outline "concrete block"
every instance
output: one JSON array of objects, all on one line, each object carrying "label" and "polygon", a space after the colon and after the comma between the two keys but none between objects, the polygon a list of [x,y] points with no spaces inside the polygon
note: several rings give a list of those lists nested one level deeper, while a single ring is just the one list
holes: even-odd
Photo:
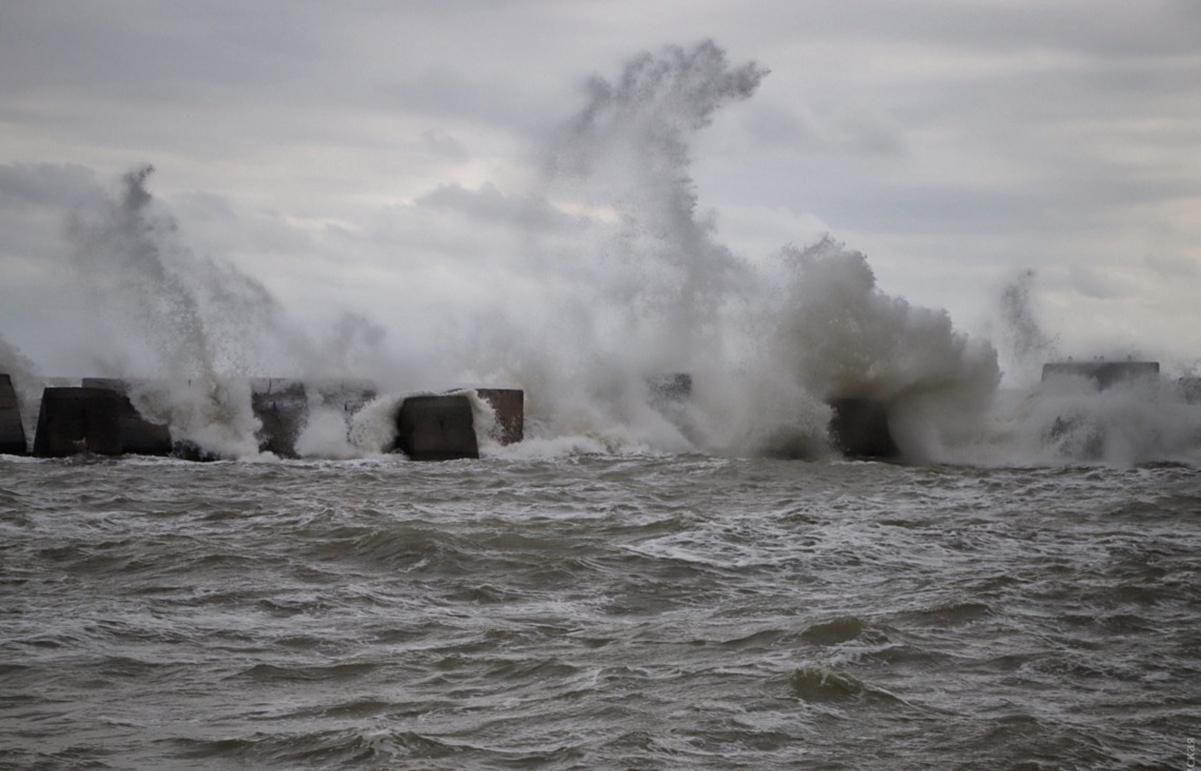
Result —
[{"label": "concrete block", "polygon": [[891,435],[886,407],[881,403],[873,400],[860,398],[836,398],[828,402],[835,412],[828,429],[834,445],[848,457],[889,459],[899,456],[899,451]]},{"label": "concrete block", "polygon": [[123,451],[121,420],[124,410],[123,397],[110,389],[75,387],[49,387],[43,393],[34,444],[34,455],[41,457],[64,457],[84,452],[119,456]]},{"label": "concrete block", "polygon": [[408,397],[403,402],[397,416],[397,439],[396,448],[413,460],[446,460],[479,457],[479,453],[470,401],[465,395],[422,395]]},{"label": "concrete block", "polygon": [[1099,391],[1118,384],[1158,379],[1160,371],[1159,362],[1149,361],[1068,361],[1044,363],[1042,373],[1042,382],[1065,378],[1085,378],[1093,382]]},{"label": "concrete block", "polygon": [[168,425],[147,420],[139,413],[128,396],[130,387],[139,383],[135,382],[109,378],[83,378],[82,387],[106,389],[118,394],[121,400],[120,428],[123,452],[129,454],[164,456],[172,454],[173,447],[171,434]]},{"label": "concrete block", "polygon": [[258,436],[260,450],[273,453],[281,457],[293,458],[297,456],[295,446],[307,415],[308,403],[305,384],[296,380],[276,378],[257,378],[252,381],[252,410],[262,424]]},{"label": "concrete block", "polygon": [[477,395],[491,405],[495,413],[500,429],[500,444],[505,445],[521,442],[524,437],[524,391],[520,389],[486,388],[476,389]]},{"label": "concrete block", "polygon": [[28,449],[25,432],[22,422],[19,402],[9,374],[0,374],[0,454],[21,455],[27,455]]},{"label": "concrete block", "polygon": [[374,383],[364,380],[319,380],[306,383],[306,391],[319,397],[322,405],[328,408],[339,409],[348,415],[356,413],[378,395],[378,389]]}]

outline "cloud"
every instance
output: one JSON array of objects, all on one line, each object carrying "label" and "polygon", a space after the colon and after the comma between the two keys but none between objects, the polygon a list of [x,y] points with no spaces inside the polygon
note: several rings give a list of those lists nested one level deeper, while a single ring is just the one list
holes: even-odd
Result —
[{"label": "cloud", "polygon": [[487,184],[478,190],[469,190],[457,185],[443,185],[425,194],[415,201],[416,207],[455,211],[473,220],[505,223],[525,229],[560,231],[578,227],[587,221],[583,218],[569,214],[553,206],[545,199],[534,194],[518,195],[506,195],[493,185]]},{"label": "cloud", "polygon": [[[33,290],[62,241],[62,213],[137,162],[156,163],[156,185],[199,252],[228,260],[313,307],[386,302],[386,285],[489,259],[514,269],[525,250],[556,252],[559,266],[587,251],[578,234],[611,233],[602,218],[588,215],[611,204],[606,192],[547,183],[542,163],[559,128],[593,98],[588,74],[617,72],[637,52],[676,43],[683,52],[714,33],[735,61],[753,59],[772,69],[752,98],[712,120],[691,147],[690,192],[697,224],[728,238],[737,258],[768,252],[772,242],[805,241],[819,224],[869,255],[883,284],[902,286],[919,300],[970,314],[997,275],[1028,265],[1050,268],[1045,276],[1083,276],[1077,288],[1058,287],[1064,341],[1088,335],[1094,325],[1070,307],[1142,303],[1134,329],[1159,329],[1156,312],[1196,320],[1175,286],[1201,261],[1201,235],[1192,213],[1201,197],[1201,57],[1195,45],[1201,6],[1191,0],[1018,2],[919,0],[738,4],[711,3],[497,4],[478,2],[438,5],[243,3],[208,0],[183,7],[155,3],[9,4],[0,9],[0,263],[5,272],[0,317],[7,326],[49,298]],[[594,158],[624,180],[640,155]],[[634,134],[638,114],[616,110],[608,114]],[[1177,335],[1179,349],[1201,349],[1201,332]],[[637,189],[625,190],[638,214]]]}]

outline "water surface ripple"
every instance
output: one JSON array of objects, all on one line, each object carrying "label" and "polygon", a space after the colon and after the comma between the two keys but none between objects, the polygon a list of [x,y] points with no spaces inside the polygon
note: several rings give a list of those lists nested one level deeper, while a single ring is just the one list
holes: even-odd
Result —
[{"label": "water surface ripple", "polygon": [[922,468],[862,463],[821,464],[677,456],[568,458],[415,464],[393,461],[189,464],[171,461],[0,461],[0,766],[15,768],[320,768],[348,766],[459,768],[1185,768],[1185,743],[1201,723],[1200,591],[1201,476],[1190,467],[1015,469]]}]

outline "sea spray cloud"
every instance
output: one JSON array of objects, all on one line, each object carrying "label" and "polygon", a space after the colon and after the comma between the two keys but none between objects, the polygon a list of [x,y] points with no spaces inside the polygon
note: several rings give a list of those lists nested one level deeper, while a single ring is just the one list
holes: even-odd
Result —
[{"label": "sea spray cloud", "polygon": [[[524,240],[489,244],[503,260],[487,254],[451,263],[396,289],[398,298],[419,297],[441,279],[473,288],[468,297],[451,299],[430,338],[404,328],[386,329],[365,315],[346,316],[323,341],[299,334],[284,309],[261,284],[224,263],[199,257],[187,248],[170,214],[148,191],[149,167],[126,175],[120,195],[100,195],[71,218],[72,256],[94,303],[131,333],[105,351],[114,368],[189,378],[193,382],[164,394],[138,394],[138,405],[167,418],[180,433],[234,455],[251,454],[255,426],[247,394],[228,379],[253,374],[350,377],[392,369],[429,386],[516,385],[527,389],[531,437],[583,436],[583,446],[816,456],[826,453],[827,398],[856,395],[914,408],[984,398],[995,382],[995,358],[954,331],[945,313],[916,308],[880,292],[865,258],[828,240],[806,250],[789,250],[775,267],[755,268],[721,242],[716,218],[701,210],[691,171],[693,141],[717,112],[752,96],[767,71],[753,62],[735,64],[711,41],[688,48],[671,47],[632,58],[614,79],[592,78],[585,103],[548,148],[542,189],[524,196],[447,187],[418,201],[414,211],[459,212],[527,232]],[[356,440],[375,419],[343,429],[334,415],[321,413],[302,442],[305,454],[346,456],[387,445],[386,429]],[[648,379],[672,372],[691,372],[696,385],[691,403],[667,415],[655,405]],[[400,347],[417,355],[385,366],[384,340],[399,337]],[[371,413],[390,414],[399,382],[383,382],[385,397]]]},{"label": "sea spray cloud", "polygon": [[697,357],[713,355],[713,346],[721,341],[720,315],[731,298],[731,289],[745,279],[746,265],[717,240],[714,220],[697,213],[698,198],[690,172],[692,143],[697,133],[710,124],[717,110],[751,97],[768,71],[754,62],[732,65],[723,50],[710,40],[690,48],[668,47],[656,54],[644,53],[628,61],[619,76],[611,81],[598,75],[589,80],[587,103],[568,125],[548,164],[553,180],[579,183],[576,193],[592,197],[619,214],[619,234],[607,247],[607,256],[616,274],[613,288],[626,296],[656,334],[641,330],[643,344],[654,344],[658,359],[676,358],[676,366],[691,366]]},{"label": "sea spray cloud", "polygon": [[1006,376],[1011,382],[1028,384],[1037,381],[1042,363],[1055,356],[1056,341],[1044,331],[1035,308],[1034,297],[1037,274],[1032,270],[1024,270],[1005,283],[1000,294],[998,305],[1000,328],[997,338],[1006,356]]}]

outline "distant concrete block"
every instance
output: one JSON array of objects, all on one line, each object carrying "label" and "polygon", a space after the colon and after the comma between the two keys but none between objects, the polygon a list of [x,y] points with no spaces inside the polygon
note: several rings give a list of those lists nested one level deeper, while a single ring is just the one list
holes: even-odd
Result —
[{"label": "distant concrete block", "polygon": [[9,375],[0,373],[0,454],[21,455],[26,455],[28,451],[25,432],[22,423],[18,399]]},{"label": "distant concrete block", "polygon": [[836,447],[848,457],[861,458],[895,458],[900,454],[889,429],[887,410],[883,404],[874,400],[858,398],[841,398],[828,401],[834,412],[829,428],[830,435]]},{"label": "distant concrete block", "polygon": [[407,397],[404,401],[397,417],[397,448],[412,460],[446,460],[479,457],[479,453],[470,401],[464,395],[424,395]]},{"label": "distant concrete block", "polygon": [[53,387],[44,389],[34,443],[34,455],[41,457],[64,457],[84,452],[119,456],[123,451],[121,418],[125,410],[123,397],[110,389],[75,387]]},{"label": "distant concrete block", "polygon": [[1045,363],[1042,372],[1042,381],[1046,382],[1064,378],[1084,378],[1093,382],[1100,391],[1117,384],[1157,379],[1160,372],[1159,362],[1148,361],[1068,361]]},{"label": "distant concrete block", "polygon": [[119,395],[122,402],[120,420],[121,441],[124,453],[129,454],[164,456],[172,454],[173,446],[169,427],[165,424],[156,423],[146,419],[139,413],[128,396],[129,388],[137,382],[108,378],[83,378],[82,385],[86,388],[99,388],[109,390]]},{"label": "distant concrete block", "polygon": [[476,390],[477,395],[489,403],[494,410],[501,434],[499,440],[502,445],[506,445],[521,442],[524,437],[524,391],[520,389],[482,388]]}]

